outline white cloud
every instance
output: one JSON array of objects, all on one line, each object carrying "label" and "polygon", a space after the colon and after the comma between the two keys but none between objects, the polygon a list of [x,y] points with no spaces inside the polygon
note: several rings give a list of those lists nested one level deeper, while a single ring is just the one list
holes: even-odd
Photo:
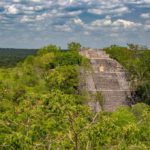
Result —
[{"label": "white cloud", "polygon": [[112,19],[108,16],[105,18],[100,20],[96,20],[92,22],[90,26],[88,25],[87,24],[87,29],[95,30],[99,29],[103,29],[104,31],[104,28],[109,27],[109,28],[114,30],[118,30],[122,28],[127,29],[136,29],[136,28],[141,26],[141,23],[136,23],[131,21],[120,19],[116,19],[118,20],[112,21]]},{"label": "white cloud", "polygon": [[50,15],[46,13],[42,13],[44,14],[38,15],[36,16],[36,20],[39,21],[43,20],[48,17],[50,17]]},{"label": "white cloud", "polygon": [[97,20],[93,21],[91,25],[95,27],[106,26],[108,26],[112,24],[112,23],[111,19],[109,19],[105,18],[107,19]]},{"label": "white cloud", "polygon": [[36,21],[28,16],[23,16],[20,21],[22,23],[26,23],[33,22]]},{"label": "white cloud", "polygon": [[73,16],[77,16],[83,12],[80,10],[79,11],[67,12],[66,15]]},{"label": "white cloud", "polygon": [[32,2],[42,2],[42,0],[29,0]]},{"label": "white cloud", "polygon": [[129,7],[124,7],[126,6],[118,8],[117,8],[113,10],[109,11],[112,13],[121,13],[121,14],[130,12],[131,11],[127,8]]},{"label": "white cloud", "polygon": [[90,13],[99,15],[104,13],[104,11],[100,9],[96,9],[94,8],[92,9],[88,9],[89,14]]},{"label": "white cloud", "polygon": [[14,14],[14,15],[18,13],[20,11],[14,6],[16,5],[12,5],[10,6],[6,6],[6,12],[9,14]]},{"label": "white cloud", "polygon": [[90,35],[90,32],[89,31],[85,31],[84,34],[85,35]]},{"label": "white cloud", "polygon": [[144,28],[146,31],[150,31],[150,24],[146,24],[145,23]]},{"label": "white cloud", "polygon": [[150,18],[150,13],[144,13],[140,15],[141,17],[142,18],[146,19]]},{"label": "white cloud", "polygon": [[129,7],[124,6],[120,6],[116,8],[110,8],[107,6],[105,7],[103,9],[103,7],[88,9],[89,14],[90,13],[99,15],[103,14],[107,14],[118,15],[118,16],[122,15],[126,13],[129,13],[131,11],[127,8]]},{"label": "white cloud", "polygon": [[79,10],[79,11],[68,12],[64,11],[60,11],[56,9],[52,9],[54,10],[49,11],[48,16],[50,16],[54,18],[67,17],[75,17],[82,13],[83,12]]},{"label": "white cloud", "polygon": [[119,20],[114,21],[112,25],[115,26],[127,28],[134,28],[142,25],[140,24],[142,23],[137,23],[130,21],[121,19],[117,19]]},{"label": "white cloud", "polygon": [[83,21],[79,18],[77,18],[73,20],[75,24],[82,26],[84,26],[84,25]]},{"label": "white cloud", "polygon": [[96,20],[91,23],[91,26],[96,27],[106,26],[110,26],[112,23],[111,17],[110,16],[106,16],[104,19]]},{"label": "white cloud", "polygon": [[71,32],[73,30],[68,26],[70,25],[65,24],[63,25],[56,25],[54,26],[55,30],[65,32]]}]

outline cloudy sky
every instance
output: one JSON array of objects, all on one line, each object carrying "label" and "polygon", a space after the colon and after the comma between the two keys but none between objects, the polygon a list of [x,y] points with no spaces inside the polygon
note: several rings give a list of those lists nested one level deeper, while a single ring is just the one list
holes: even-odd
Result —
[{"label": "cloudy sky", "polygon": [[28,48],[37,48],[51,43],[56,44],[63,47],[66,47],[66,44],[71,41],[79,41],[82,45],[92,47],[102,47],[107,46],[111,44],[119,44],[124,45],[127,43],[138,43],[144,45],[150,46],[150,0],[0,0],[0,47]]}]

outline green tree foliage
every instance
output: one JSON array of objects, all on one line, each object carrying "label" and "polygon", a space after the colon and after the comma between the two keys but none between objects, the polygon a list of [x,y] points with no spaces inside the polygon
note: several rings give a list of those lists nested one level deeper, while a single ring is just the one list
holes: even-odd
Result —
[{"label": "green tree foliage", "polygon": [[146,46],[137,44],[130,43],[126,44],[128,45],[129,50],[148,50],[148,48]]},{"label": "green tree foliage", "polygon": [[129,43],[127,44],[130,50],[138,50],[138,46],[139,47],[137,44]]},{"label": "green tree foliage", "polygon": [[72,42],[68,44],[68,50],[75,51],[79,51],[81,47],[81,44],[80,43]]},{"label": "green tree foliage", "polygon": [[57,52],[61,49],[60,48],[54,45],[49,45],[47,46],[46,46],[40,49],[37,53],[39,55],[43,55],[50,52]]},{"label": "green tree foliage", "polygon": [[77,68],[76,68],[73,66],[61,66],[63,67],[58,67],[47,75],[46,77],[47,85],[49,88],[51,90],[55,88],[61,90],[62,90],[66,93],[75,93],[77,89],[78,85],[78,75]]},{"label": "green tree foliage", "polygon": [[[22,63],[21,63],[14,68],[8,69],[0,69],[0,149],[5,150],[54,150],[58,149],[63,150],[84,150],[119,149],[138,149],[145,150],[150,148],[150,107],[144,104],[138,104],[130,108],[123,107],[112,113],[104,112],[93,113],[91,109],[82,101],[82,96],[78,94],[78,87],[79,83],[78,74],[78,69],[82,66],[85,59],[76,52],[68,51],[63,52],[59,50],[55,51],[51,51],[51,47],[41,50],[38,55],[29,57]],[[102,97],[100,93],[97,93],[97,99],[101,101]],[[61,59],[63,60],[57,60],[57,58]]]},{"label": "green tree foliage", "polygon": [[68,51],[70,52],[66,51],[68,52],[62,52],[57,54],[55,58],[53,66],[54,64],[54,66],[58,66],[73,65],[78,65],[82,64],[83,58],[77,53],[79,52]]},{"label": "green tree foliage", "polygon": [[150,66],[150,51],[148,50],[129,50],[128,48],[114,45],[108,48],[105,48],[105,50],[110,56],[118,61],[128,70],[131,82],[135,91],[135,93],[138,97],[138,101],[142,101],[148,104],[150,104]]}]

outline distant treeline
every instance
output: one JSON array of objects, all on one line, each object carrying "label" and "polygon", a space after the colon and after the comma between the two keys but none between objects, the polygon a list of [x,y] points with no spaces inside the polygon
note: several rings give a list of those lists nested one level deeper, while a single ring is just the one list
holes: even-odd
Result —
[{"label": "distant treeline", "polygon": [[23,60],[29,55],[33,55],[36,54],[37,50],[38,49],[21,49],[5,48],[0,48],[0,67],[13,67],[19,62]]}]

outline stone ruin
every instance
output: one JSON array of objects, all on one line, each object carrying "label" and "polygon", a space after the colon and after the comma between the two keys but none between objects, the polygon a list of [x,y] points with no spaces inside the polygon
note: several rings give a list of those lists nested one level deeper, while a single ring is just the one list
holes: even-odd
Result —
[{"label": "stone ruin", "polygon": [[[127,80],[127,75],[125,69],[115,60],[110,58],[108,54],[104,53],[106,52],[102,50],[100,50],[85,49],[80,51],[80,54],[88,58],[90,62],[92,69],[90,70],[86,70],[82,71],[83,76],[84,74],[85,81],[85,85],[84,89],[90,93],[94,93],[101,92],[104,98],[103,110],[107,111],[112,111],[116,110],[119,106],[123,105],[127,105],[127,101],[130,96],[130,89],[129,84]],[[101,110],[101,106],[98,101],[89,100],[88,103],[95,112],[97,112]]]}]

